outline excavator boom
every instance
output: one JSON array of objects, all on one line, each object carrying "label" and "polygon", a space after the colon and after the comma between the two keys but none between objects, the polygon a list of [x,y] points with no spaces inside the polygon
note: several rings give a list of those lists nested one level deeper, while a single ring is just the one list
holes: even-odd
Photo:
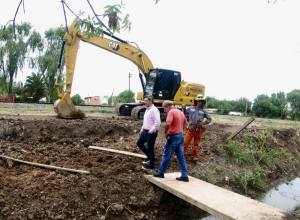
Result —
[{"label": "excavator boom", "polygon": [[[145,77],[153,67],[152,63],[148,57],[143,51],[127,42],[114,37],[119,40],[119,41],[106,38],[102,37],[92,37],[88,38],[86,34],[79,31],[76,27],[77,19],[75,19],[70,27],[64,37],[66,58],[66,82],[62,83],[56,83],[55,86],[58,96],[58,100],[54,104],[54,109],[58,116],[64,118],[81,118],[85,115],[80,111],[76,109],[70,97],[72,86],[73,78],[75,70],[77,55],[80,41],[82,41],[96,46],[123,57],[133,62],[143,74]],[[61,88],[65,86],[65,91],[61,92]]]}]

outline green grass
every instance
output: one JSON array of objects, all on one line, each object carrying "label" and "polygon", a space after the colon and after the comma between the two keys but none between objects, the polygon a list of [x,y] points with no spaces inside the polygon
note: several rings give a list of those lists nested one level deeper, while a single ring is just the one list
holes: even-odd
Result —
[{"label": "green grass", "polygon": [[252,154],[246,151],[246,149],[240,145],[239,145],[235,142],[231,140],[229,140],[227,144],[228,145],[227,152],[231,157],[234,163],[234,164],[241,165],[247,165],[253,163],[253,161]]},{"label": "green grass", "polygon": [[300,167],[300,160],[296,158],[284,148],[276,148],[270,147],[270,143],[273,143],[273,127],[260,130],[254,133],[249,131],[244,133],[244,137],[241,141],[233,140],[228,140],[226,144],[222,146],[218,146],[218,149],[221,153],[226,154],[229,156],[232,162],[236,167],[232,167],[233,173],[229,177],[229,183],[236,186],[236,184],[244,189],[245,193],[249,187],[260,191],[266,189],[267,185],[266,173],[272,172],[272,171],[276,166],[281,164],[287,162],[291,164],[295,167]]},{"label": "green grass", "polygon": [[[278,128],[282,128],[287,125],[299,131],[300,131],[300,121],[283,120],[279,119],[270,119],[258,118],[256,116],[254,122],[258,123],[262,126],[268,128],[274,128],[274,127]],[[243,122],[249,121],[248,120],[251,118],[247,117],[233,116],[219,115],[211,114],[212,119],[218,120],[240,121]]]},{"label": "green grass", "polygon": [[[28,112],[28,113],[32,112],[37,113],[54,113],[54,109],[53,105],[42,106],[40,107],[33,105],[27,105],[21,106],[10,104],[12,105],[5,105],[1,106],[1,112],[2,114],[21,113]],[[101,109],[97,107],[83,106],[77,106],[77,109],[79,109],[84,112],[96,112],[108,114],[114,114],[115,112],[116,111],[112,108],[105,108]]]},{"label": "green grass", "polygon": [[294,207],[294,211],[296,211],[300,210],[300,205],[298,205]]},{"label": "green grass", "polygon": [[229,183],[233,184],[237,184],[241,186],[245,192],[247,192],[247,188],[250,186],[254,189],[256,189],[262,191],[266,189],[267,188],[267,184],[265,178],[266,177],[265,174],[261,168],[257,166],[252,170],[244,170],[244,174],[239,173],[235,173],[229,180]]}]

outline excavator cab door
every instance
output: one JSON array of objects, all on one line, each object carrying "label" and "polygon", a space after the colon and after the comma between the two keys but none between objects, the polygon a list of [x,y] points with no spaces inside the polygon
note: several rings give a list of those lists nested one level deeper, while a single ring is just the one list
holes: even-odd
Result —
[{"label": "excavator cab door", "polygon": [[155,98],[153,99],[169,100],[173,100],[176,93],[180,86],[181,78],[181,73],[177,71],[168,70],[160,69],[155,69],[150,72],[146,80],[145,95],[151,95]]}]

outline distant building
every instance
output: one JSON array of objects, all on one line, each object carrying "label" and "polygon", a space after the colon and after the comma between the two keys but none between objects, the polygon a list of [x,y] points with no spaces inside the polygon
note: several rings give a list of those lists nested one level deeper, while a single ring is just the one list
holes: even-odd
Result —
[{"label": "distant building", "polygon": [[101,105],[106,104],[107,105],[108,104],[108,100],[107,96],[105,96],[101,98],[101,102],[100,103]]},{"label": "distant building", "polygon": [[240,112],[230,112],[227,114],[231,115],[236,116],[244,116],[244,113]]},{"label": "distant building", "polygon": [[217,109],[208,108],[206,109],[209,114],[216,114],[217,113]]},{"label": "distant building", "polygon": [[85,97],[84,100],[84,105],[100,105],[100,96],[92,96],[88,97]]}]

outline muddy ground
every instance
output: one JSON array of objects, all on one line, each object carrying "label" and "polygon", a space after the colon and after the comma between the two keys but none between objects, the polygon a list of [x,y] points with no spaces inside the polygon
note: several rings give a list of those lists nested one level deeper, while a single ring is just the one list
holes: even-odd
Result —
[{"label": "muddy ground", "polygon": [[[0,154],[25,161],[66,168],[89,171],[91,174],[85,174],[60,170],[54,170],[26,164],[3,158],[0,159],[0,219],[163,219],[192,219],[202,211],[148,182],[143,176],[151,173],[141,169],[142,165],[142,158],[113,153],[89,149],[88,146],[99,146],[137,153],[142,153],[136,146],[139,131],[142,125],[142,121],[133,121],[129,118],[102,114],[91,114],[83,120],[70,120],[60,119],[53,115],[4,114],[0,114]],[[214,120],[207,128],[201,143],[198,163],[187,160],[189,175],[250,197],[256,198],[259,192],[249,187],[246,192],[238,183],[230,183],[225,179],[233,175],[233,170],[239,173],[239,166],[234,165],[227,154],[222,153],[220,149],[225,148],[226,138],[244,123],[243,121]],[[271,139],[267,140],[271,148],[284,149],[296,158],[300,159],[299,131],[289,126],[283,127],[274,129]],[[281,164],[268,175],[267,181],[268,187],[273,187],[281,183],[294,179],[299,173],[300,168],[284,158]],[[162,123],[156,143],[156,159],[155,168],[159,166],[165,140],[163,133],[164,123]],[[263,130],[260,123],[253,122],[247,129],[255,137]],[[173,158],[166,172],[179,172],[176,158]],[[236,141],[243,141],[245,130],[236,137]],[[217,167],[221,168],[222,172],[215,172]]]}]

